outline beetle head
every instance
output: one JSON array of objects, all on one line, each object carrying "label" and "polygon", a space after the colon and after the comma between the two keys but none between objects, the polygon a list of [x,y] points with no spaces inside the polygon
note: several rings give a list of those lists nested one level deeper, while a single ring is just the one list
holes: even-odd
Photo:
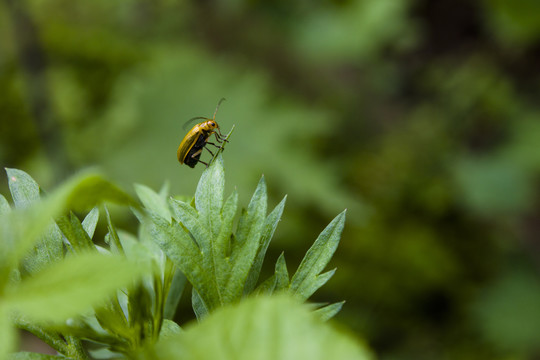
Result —
[{"label": "beetle head", "polygon": [[207,131],[211,131],[215,129],[219,129],[219,126],[216,121],[212,119],[209,119],[203,123],[199,125],[203,130]]}]

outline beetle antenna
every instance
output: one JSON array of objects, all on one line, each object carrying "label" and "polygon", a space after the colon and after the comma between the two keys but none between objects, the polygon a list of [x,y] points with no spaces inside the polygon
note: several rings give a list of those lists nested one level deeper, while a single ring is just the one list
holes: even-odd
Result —
[{"label": "beetle antenna", "polygon": [[215,120],[215,117],[218,110],[222,102],[226,100],[225,98],[221,98],[218,103],[216,107],[215,111],[213,115],[213,120]]},{"label": "beetle antenna", "polygon": [[195,117],[186,121],[183,126],[183,129],[186,130],[190,124],[191,124],[196,120],[201,120],[199,119],[208,120],[207,118],[203,117]]}]

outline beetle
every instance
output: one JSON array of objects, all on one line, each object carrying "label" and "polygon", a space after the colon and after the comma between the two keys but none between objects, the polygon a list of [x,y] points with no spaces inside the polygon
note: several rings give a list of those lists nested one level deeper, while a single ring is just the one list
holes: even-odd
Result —
[{"label": "beetle", "polygon": [[214,143],[208,141],[211,135],[214,134],[217,142],[221,144],[228,142],[221,133],[219,126],[215,120],[215,117],[220,105],[226,99],[222,98],[218,103],[212,118],[198,117],[193,118],[186,122],[186,125],[195,120],[203,119],[204,121],[197,124],[185,135],[178,148],[177,153],[177,157],[180,164],[185,164],[192,168],[199,162],[204,163],[208,168],[209,164],[200,160],[201,153],[205,148],[214,156],[213,152],[208,149],[205,145],[210,144],[220,149],[222,145],[219,146]]}]

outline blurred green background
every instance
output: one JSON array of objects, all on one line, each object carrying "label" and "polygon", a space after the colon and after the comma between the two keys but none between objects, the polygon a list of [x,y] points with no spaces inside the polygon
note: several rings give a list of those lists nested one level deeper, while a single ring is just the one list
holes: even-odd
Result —
[{"label": "blurred green background", "polygon": [[[540,101],[540,2],[536,0],[335,0],[331,1],[239,0],[93,0],[1,0],[0,5],[0,166],[22,168],[47,190],[79,169],[94,165],[129,190],[136,181],[157,189],[168,180],[173,194],[192,196],[203,166],[193,169],[177,164],[176,149],[184,135],[183,122],[195,116],[211,116],[220,97],[227,98],[216,116],[224,134],[237,125],[224,154],[228,189],[238,188],[245,206],[262,172],[266,177],[273,206],[287,193],[288,203],[269,254],[271,264],[284,248],[289,266],[295,267],[322,228],[343,208],[348,208],[347,226],[333,264],[339,270],[313,301],[348,301],[336,319],[365,339],[382,359],[540,359]],[[122,228],[136,232],[134,218],[125,212],[116,218]],[[187,301],[179,316],[191,318]],[[5,179],[1,178],[0,191],[8,193]]]}]

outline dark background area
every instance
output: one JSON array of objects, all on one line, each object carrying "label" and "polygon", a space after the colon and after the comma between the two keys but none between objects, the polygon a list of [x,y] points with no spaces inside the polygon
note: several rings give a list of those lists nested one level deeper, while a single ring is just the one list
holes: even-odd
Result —
[{"label": "dark background area", "polygon": [[[174,194],[192,196],[203,167],[193,169],[177,164],[175,150],[185,134],[183,123],[194,116],[211,116],[220,97],[227,98],[216,115],[223,132],[237,125],[224,154],[228,189],[238,187],[244,207],[262,172],[266,177],[273,207],[287,193],[287,206],[269,253],[268,272],[283,248],[291,273],[320,231],[341,209],[348,208],[346,229],[332,265],[339,268],[333,279],[315,296],[314,301],[348,301],[336,320],[368,342],[381,359],[540,359],[540,209],[539,194],[540,152],[540,2],[534,0],[430,1],[426,0],[298,1],[237,0],[231,1],[132,0],[79,2],[63,0],[1,0],[0,5],[0,165],[24,169],[48,190],[80,169],[95,166],[132,193],[132,183],[142,183],[157,189],[168,180]],[[117,210],[113,215],[119,226],[134,233],[137,223],[131,214]],[[182,323],[193,317],[186,298],[177,316]],[[7,180],[1,179],[0,190],[7,195]]]}]

